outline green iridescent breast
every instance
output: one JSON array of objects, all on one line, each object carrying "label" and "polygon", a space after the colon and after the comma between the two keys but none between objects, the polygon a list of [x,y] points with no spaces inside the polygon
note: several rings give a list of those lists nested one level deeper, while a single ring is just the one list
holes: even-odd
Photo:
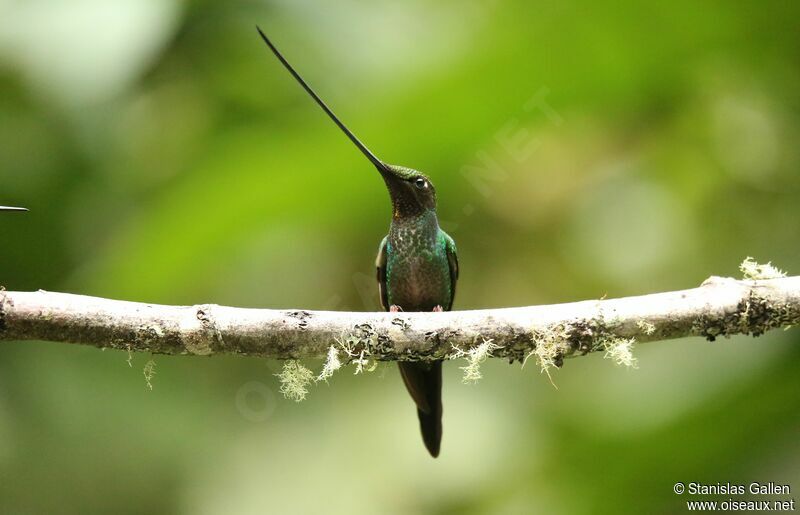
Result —
[{"label": "green iridescent breast", "polygon": [[435,212],[411,219],[394,220],[387,239],[386,254],[386,279],[387,299],[390,305],[400,306],[404,311],[432,311],[437,305],[448,309],[452,301],[452,276],[447,253],[447,239],[439,227],[435,217]]}]

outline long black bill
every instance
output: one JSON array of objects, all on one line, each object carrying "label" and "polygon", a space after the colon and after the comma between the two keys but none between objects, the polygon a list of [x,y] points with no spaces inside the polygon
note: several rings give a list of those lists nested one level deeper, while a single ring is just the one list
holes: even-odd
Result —
[{"label": "long black bill", "polygon": [[29,210],[26,208],[16,207],[0,206],[0,211],[8,211],[25,212]]},{"label": "long black bill", "polygon": [[333,121],[370,161],[375,166],[383,173],[388,171],[386,165],[371,152],[341,121],[289,63],[257,25],[258,32],[263,40],[279,60],[296,80],[327,114]]}]

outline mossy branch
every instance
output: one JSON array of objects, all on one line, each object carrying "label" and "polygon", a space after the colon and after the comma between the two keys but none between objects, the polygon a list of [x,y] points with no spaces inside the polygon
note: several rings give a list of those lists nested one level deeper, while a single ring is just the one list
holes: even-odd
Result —
[{"label": "mossy branch", "polygon": [[283,359],[324,358],[336,342],[348,341],[348,353],[368,356],[372,360],[410,360],[451,358],[492,341],[491,356],[521,361],[534,354],[540,362],[560,366],[563,359],[596,351],[613,352],[614,360],[625,360],[625,355],[615,342],[643,342],[695,336],[711,339],[738,334],[759,335],[768,330],[800,323],[800,276],[761,280],[741,280],[713,277],[695,289],[624,298],[527,307],[434,313],[381,313],[248,309],[209,305],[184,307],[137,303],[52,292],[0,292],[0,341],[33,340],[73,343],[140,352],[201,355],[232,354]]}]

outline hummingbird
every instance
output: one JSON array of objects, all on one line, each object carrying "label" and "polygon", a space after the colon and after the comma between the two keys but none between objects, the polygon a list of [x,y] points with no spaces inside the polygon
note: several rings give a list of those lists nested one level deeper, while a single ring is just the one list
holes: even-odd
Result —
[{"label": "hummingbird", "polygon": [[[459,271],[457,252],[454,241],[439,225],[436,209],[437,200],[435,188],[427,176],[416,170],[386,163],[378,158],[349,130],[284,57],[258,26],[258,33],[277,58],[294,78],[379,172],[388,190],[392,207],[392,216],[388,234],[380,243],[376,261],[377,279],[381,305],[385,311],[396,312],[430,311],[435,312],[448,311],[452,308]],[[428,451],[435,459],[439,454],[442,435],[442,361],[398,362],[401,377],[416,406],[423,441]]]}]

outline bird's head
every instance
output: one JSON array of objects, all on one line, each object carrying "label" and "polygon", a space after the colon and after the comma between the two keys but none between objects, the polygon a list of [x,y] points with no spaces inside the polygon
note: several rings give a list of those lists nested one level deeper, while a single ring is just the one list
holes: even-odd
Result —
[{"label": "bird's head", "polygon": [[393,217],[397,218],[408,216],[413,216],[436,209],[436,194],[435,189],[428,177],[416,170],[400,166],[381,163],[377,168],[384,180],[389,191],[393,207]]}]

